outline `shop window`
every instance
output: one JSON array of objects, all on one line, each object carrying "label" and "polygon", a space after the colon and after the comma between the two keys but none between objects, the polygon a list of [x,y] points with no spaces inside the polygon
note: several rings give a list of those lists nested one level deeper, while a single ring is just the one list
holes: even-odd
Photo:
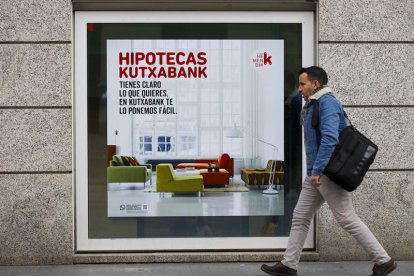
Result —
[{"label": "shop window", "polygon": [[[222,250],[281,249],[285,247],[290,229],[292,213],[301,189],[302,177],[302,149],[300,125],[295,122],[301,108],[300,101],[289,101],[296,93],[289,88],[295,85],[286,76],[295,76],[301,67],[313,62],[312,38],[313,15],[290,13],[243,13],[242,17],[229,13],[217,21],[221,14],[207,13],[215,21],[199,22],[180,22],[189,17],[164,14],[165,24],[154,21],[157,16],[145,18],[150,21],[141,22],[143,14],[132,17],[125,13],[109,16],[112,22],[117,20],[128,23],[102,23],[103,17],[76,13],[75,67],[76,107],[77,251],[107,251]],[[203,197],[171,190],[162,198],[157,191],[157,164],[171,163],[175,175],[195,172],[191,168],[183,171],[176,168],[177,164],[222,157],[225,152],[234,160],[232,175],[225,176],[221,187],[202,186],[207,194]],[[262,194],[269,182],[263,182],[261,187],[242,180],[241,169],[264,168],[273,159],[280,161],[279,174],[283,170],[284,178],[278,178],[279,194],[270,196]],[[140,164],[152,164],[152,174],[147,166],[138,178],[133,168],[116,168],[128,170],[122,173],[113,173],[107,159],[109,147],[118,155],[136,157]],[[188,73],[188,66],[199,66],[205,73],[196,78],[170,76],[166,77],[159,71],[162,66],[172,71],[181,69]],[[128,52],[138,59],[141,64],[133,64],[132,60],[126,61]],[[147,75],[151,71],[133,71],[139,66],[150,67],[154,75]],[[160,55],[167,58],[167,53],[172,53],[169,61],[174,63],[168,67]],[[239,129],[239,136],[227,135],[235,128]],[[246,16],[251,16],[250,23],[243,23]],[[186,65],[181,60],[184,56],[190,61]],[[93,28],[86,28],[86,23],[93,24]],[[207,193],[210,188],[220,190]],[[313,241],[304,248],[313,247]]]}]

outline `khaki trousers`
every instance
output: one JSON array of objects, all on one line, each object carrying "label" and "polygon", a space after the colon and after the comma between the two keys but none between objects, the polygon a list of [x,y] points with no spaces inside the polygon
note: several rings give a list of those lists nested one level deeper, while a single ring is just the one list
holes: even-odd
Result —
[{"label": "khaki trousers", "polygon": [[287,247],[282,262],[285,265],[293,269],[297,269],[301,251],[302,251],[307,235],[311,221],[315,214],[322,204],[326,201],[339,225],[357,240],[367,252],[372,260],[377,264],[383,264],[391,259],[387,253],[368,228],[355,213],[352,202],[352,194],[346,191],[333,182],[327,176],[321,176],[321,186],[317,188],[312,185],[310,177],[306,177],[296,206],[294,210],[291,229]]}]

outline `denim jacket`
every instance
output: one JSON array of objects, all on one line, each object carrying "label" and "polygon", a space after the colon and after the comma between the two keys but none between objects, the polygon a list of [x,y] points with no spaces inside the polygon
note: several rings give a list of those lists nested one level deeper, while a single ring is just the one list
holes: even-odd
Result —
[{"label": "denim jacket", "polygon": [[[306,155],[307,171],[307,176],[316,175],[321,175],[329,160],[339,140],[339,135],[347,125],[347,122],[341,104],[334,96],[328,86],[323,89],[318,91],[308,99],[304,107],[303,114],[304,139]],[[319,102],[319,123],[321,134],[321,142],[319,148],[316,133],[317,129],[312,127],[312,118],[313,108],[311,100],[316,98]]]}]

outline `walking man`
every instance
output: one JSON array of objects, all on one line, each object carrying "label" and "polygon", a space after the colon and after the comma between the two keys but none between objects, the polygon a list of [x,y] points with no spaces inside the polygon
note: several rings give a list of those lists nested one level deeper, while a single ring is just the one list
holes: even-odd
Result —
[{"label": "walking man", "polygon": [[[387,253],[368,228],[355,213],[352,202],[352,195],[326,177],[322,173],[330,158],[333,151],[339,140],[339,135],[346,126],[346,119],[340,102],[333,96],[332,91],[327,85],[329,77],[321,67],[313,66],[306,68],[302,68],[299,73],[299,86],[298,91],[303,97],[306,103],[302,111],[301,120],[304,130],[307,172],[297,204],[294,211],[289,239],[283,260],[272,266],[263,264],[261,268],[266,273],[279,276],[288,275],[297,275],[297,268],[301,253],[309,228],[312,219],[319,207],[326,201],[338,223],[359,242],[368,253],[374,264],[372,276],[388,275],[396,268],[397,264]],[[316,131],[312,126],[312,100],[319,100],[319,113],[321,140],[319,146]]]}]

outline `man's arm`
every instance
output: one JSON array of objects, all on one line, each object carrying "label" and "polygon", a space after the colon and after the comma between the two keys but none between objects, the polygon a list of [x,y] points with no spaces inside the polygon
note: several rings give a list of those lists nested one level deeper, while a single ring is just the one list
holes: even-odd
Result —
[{"label": "man's arm", "polygon": [[[321,135],[321,142],[319,146],[318,151],[312,170],[312,176],[320,176],[328,163],[331,156],[335,148],[339,141],[339,126],[342,109],[339,103],[333,96],[319,98],[320,118],[319,123]],[[315,178],[315,181],[319,179],[320,178]]]}]

